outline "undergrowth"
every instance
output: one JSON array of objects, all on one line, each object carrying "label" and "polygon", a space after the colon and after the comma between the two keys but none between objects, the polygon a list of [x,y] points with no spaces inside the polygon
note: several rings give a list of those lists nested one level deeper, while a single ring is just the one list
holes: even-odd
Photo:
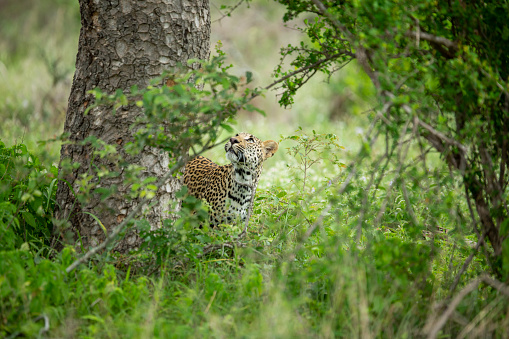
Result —
[{"label": "undergrowth", "polygon": [[[2,195],[3,210],[0,261],[0,335],[4,337],[120,337],[124,338],[213,336],[218,337],[410,337],[421,336],[429,318],[434,316],[448,293],[454,278],[472,250],[468,231],[458,226],[453,210],[466,208],[453,204],[460,193],[445,169],[436,168],[435,175],[441,182],[427,193],[412,195],[415,217],[422,221],[423,228],[411,227],[402,192],[392,191],[389,206],[376,227],[364,227],[358,240],[358,218],[366,180],[370,173],[362,170],[343,193],[338,195],[347,176],[343,162],[344,152],[335,136],[299,130],[294,135],[283,137],[281,143],[297,160],[289,164],[292,182],[283,186],[275,185],[259,190],[245,246],[234,250],[225,247],[203,256],[203,247],[211,243],[224,244],[240,231],[241,227],[199,228],[207,221],[206,208],[193,198],[188,198],[176,224],[168,220],[160,230],[152,231],[139,223],[146,241],[142,247],[128,256],[105,253],[68,274],[65,269],[79,256],[71,246],[56,254],[49,250],[47,233],[51,231],[51,209],[54,202],[54,169],[44,169],[21,143],[6,149],[2,144],[2,184],[10,184],[10,193]],[[494,336],[507,336],[507,305],[494,289],[483,287],[467,295],[457,308],[458,318],[477,327],[490,325]],[[474,260],[462,276],[464,282],[488,269],[483,255],[475,255]],[[445,334],[459,333],[464,327],[458,319],[443,330]],[[381,186],[369,193],[379,195],[382,205],[388,192]],[[450,202],[430,208],[437,195]],[[377,215],[366,215],[366,224],[375,224]],[[483,310],[489,310],[487,318],[478,318]],[[314,149],[310,154],[299,150]],[[320,176],[325,170],[331,177]]]},{"label": "undergrowth", "polygon": [[[270,106],[270,122],[258,120],[244,112],[238,129],[265,138],[280,138],[280,152],[265,165],[247,235],[235,249],[226,246],[242,231],[241,225],[209,229],[206,205],[180,191],[177,198],[185,200],[176,220],[168,219],[159,230],[152,230],[142,218],[129,225],[139,230],[145,242],[129,255],[103,251],[68,274],[65,270],[81,256],[79,242],[56,253],[51,247],[53,228],[63,224],[53,219],[58,172],[51,164],[58,159],[59,143],[35,144],[60,132],[66,105],[79,26],[78,4],[34,0],[35,12],[19,11],[27,16],[6,20],[10,12],[3,10],[0,60],[1,90],[0,107],[2,140],[7,144],[0,143],[0,337],[81,338],[118,338],[247,337],[251,338],[350,337],[412,338],[424,336],[453,302],[458,302],[438,335],[442,337],[509,337],[508,289],[479,279],[497,263],[489,262],[489,248],[480,245],[461,181],[441,160],[438,153],[428,152],[425,166],[406,166],[397,172],[397,163],[386,161],[381,155],[396,148],[399,142],[370,144],[362,137],[376,105],[375,91],[368,77],[357,67],[330,79],[329,87],[309,86],[304,94],[297,93],[295,114],[275,114],[277,108]],[[257,34],[248,37],[238,34],[240,42],[225,41],[244,51],[263,40],[264,48],[257,48],[263,57],[250,55],[258,73],[269,73],[268,50],[276,51],[264,25],[258,25],[259,17],[248,12],[235,23],[244,26],[248,20],[255,20],[248,28]],[[401,139],[409,147],[408,158],[420,156],[415,142]],[[218,147],[209,157],[219,164],[225,153]],[[256,1],[252,6],[269,8],[272,15],[281,9]],[[19,32],[30,31],[28,43],[19,44]],[[277,24],[271,35],[285,41],[280,28]],[[297,120],[305,127],[292,133]],[[363,146],[358,158],[354,154],[359,143]],[[222,30],[240,31],[225,24]],[[204,253],[209,245],[215,245],[216,250]],[[51,19],[38,18],[39,12]]]}]

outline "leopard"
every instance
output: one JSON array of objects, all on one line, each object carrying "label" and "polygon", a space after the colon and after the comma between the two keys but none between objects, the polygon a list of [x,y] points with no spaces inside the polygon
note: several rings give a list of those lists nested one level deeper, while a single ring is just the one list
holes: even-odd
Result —
[{"label": "leopard", "polygon": [[262,141],[250,133],[241,132],[229,139],[224,147],[229,164],[220,166],[209,159],[199,155],[187,163],[184,170],[183,181],[187,188],[189,194],[199,199],[205,200],[209,205],[209,223],[212,228],[222,224],[232,224],[237,221],[244,222],[248,219],[252,211],[252,200],[256,191],[265,160],[273,156],[277,151],[279,147],[278,143],[273,140]]}]

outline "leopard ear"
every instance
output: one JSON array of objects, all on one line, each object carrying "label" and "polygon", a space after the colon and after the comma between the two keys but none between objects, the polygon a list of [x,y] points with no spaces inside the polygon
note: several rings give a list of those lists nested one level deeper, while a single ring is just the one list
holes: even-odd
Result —
[{"label": "leopard ear", "polygon": [[272,140],[267,140],[262,143],[263,150],[263,154],[264,160],[265,160],[271,157],[275,154],[278,149],[278,143]]}]

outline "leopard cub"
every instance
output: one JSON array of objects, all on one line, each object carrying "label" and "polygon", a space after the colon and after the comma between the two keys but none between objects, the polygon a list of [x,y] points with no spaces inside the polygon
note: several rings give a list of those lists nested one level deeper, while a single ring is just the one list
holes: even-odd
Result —
[{"label": "leopard cub", "polygon": [[212,227],[222,223],[233,223],[238,217],[242,222],[248,217],[252,195],[255,191],[262,171],[263,162],[274,155],[278,148],[278,143],[272,140],[262,141],[249,133],[239,133],[230,139],[225,145],[226,157],[231,163],[223,166],[219,166],[207,158],[199,156],[190,161],[185,167],[184,176],[184,183],[188,188],[189,193],[199,199],[205,199],[211,207],[210,216],[210,223]]}]

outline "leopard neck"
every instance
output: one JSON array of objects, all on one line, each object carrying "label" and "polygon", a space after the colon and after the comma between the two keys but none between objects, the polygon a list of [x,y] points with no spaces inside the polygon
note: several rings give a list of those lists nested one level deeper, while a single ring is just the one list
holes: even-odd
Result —
[{"label": "leopard neck", "polygon": [[258,181],[259,176],[261,172],[261,168],[255,169],[240,167],[233,166],[232,178],[234,184],[246,187],[250,187],[251,189],[255,189]]}]

